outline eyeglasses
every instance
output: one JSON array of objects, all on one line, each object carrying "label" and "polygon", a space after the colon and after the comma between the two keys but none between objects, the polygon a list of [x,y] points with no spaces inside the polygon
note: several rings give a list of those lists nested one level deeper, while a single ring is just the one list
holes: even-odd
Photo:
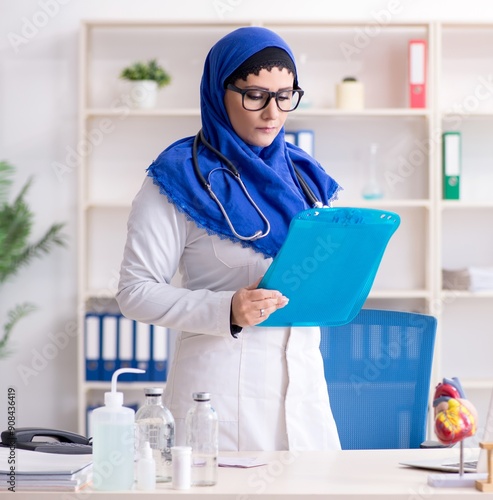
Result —
[{"label": "eyeglasses", "polygon": [[267,107],[273,97],[275,99],[277,106],[280,111],[287,112],[293,111],[297,108],[304,93],[302,89],[283,90],[276,92],[272,92],[265,90],[252,88],[246,89],[242,89],[232,84],[228,84],[226,88],[231,91],[236,92],[242,95],[242,105],[245,110],[252,111],[258,111]]}]

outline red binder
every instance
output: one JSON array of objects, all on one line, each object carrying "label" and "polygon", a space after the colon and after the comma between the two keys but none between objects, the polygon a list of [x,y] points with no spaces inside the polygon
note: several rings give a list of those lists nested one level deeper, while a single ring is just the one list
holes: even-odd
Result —
[{"label": "red binder", "polygon": [[409,104],[411,108],[426,108],[426,80],[427,76],[426,72],[427,50],[427,44],[426,40],[409,40]]}]

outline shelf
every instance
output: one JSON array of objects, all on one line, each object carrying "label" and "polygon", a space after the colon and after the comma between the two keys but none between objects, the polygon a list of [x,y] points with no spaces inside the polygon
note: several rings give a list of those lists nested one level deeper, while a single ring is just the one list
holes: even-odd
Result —
[{"label": "shelf", "polygon": [[393,208],[422,208],[429,209],[431,205],[430,200],[418,199],[413,200],[409,199],[405,200],[393,199],[385,199],[372,200],[352,199],[337,200],[334,204],[341,206],[350,206],[366,208],[388,209]]},{"label": "shelf", "polygon": [[103,209],[109,210],[114,209],[129,210],[131,207],[131,200],[124,200],[112,202],[106,201],[91,201],[87,200],[83,207],[83,210]]},{"label": "shelf", "polygon": [[359,117],[390,117],[430,117],[430,110],[424,109],[398,108],[368,108],[360,110],[349,110],[314,108],[313,109],[300,107],[290,116],[295,117],[330,117],[348,117],[352,118]]},{"label": "shelf", "polygon": [[489,291],[478,291],[476,292],[464,290],[442,290],[441,296],[443,298],[477,299],[493,299],[493,290]]},{"label": "shelf", "polygon": [[[370,108],[359,110],[346,110],[323,108],[306,108],[300,107],[288,117],[291,119],[311,117],[359,117],[363,118],[368,117],[420,117],[429,118],[431,113],[430,110],[424,109],[398,108]],[[85,118],[111,116],[120,117],[200,117],[200,108],[165,108],[143,109],[134,109],[129,107],[122,106],[110,108],[90,108],[84,110]]]},{"label": "shelf", "polygon": [[466,390],[477,389],[483,389],[491,391],[493,388],[493,379],[460,379],[462,387]]},{"label": "shelf", "polygon": [[[431,204],[429,200],[403,200],[381,199],[377,200],[347,199],[336,200],[333,205],[341,206],[384,209],[397,208],[422,208],[429,209]],[[131,201],[123,201],[117,202],[93,201],[87,201],[84,208],[86,210],[100,209],[105,210],[117,209],[128,210],[131,206]]]},{"label": "shelf", "polygon": [[457,120],[459,116],[459,118],[467,120],[467,119],[482,118],[493,119],[493,110],[487,110],[460,112],[461,111],[455,112],[444,110],[441,114],[443,120]]},{"label": "shelf", "polygon": [[86,118],[94,118],[99,117],[112,116],[121,118],[136,117],[193,117],[200,118],[200,109],[196,108],[165,108],[143,109],[133,109],[129,107],[121,106],[122,107],[106,108],[92,108],[84,110],[84,114]]},{"label": "shelf", "polygon": [[484,202],[476,201],[471,201],[473,202],[458,200],[443,200],[439,202],[439,206],[442,210],[449,209],[455,210],[462,209],[493,209],[493,201],[482,201]]},{"label": "shelf", "polygon": [[83,296],[84,302],[90,299],[114,299],[117,292],[117,288],[111,289],[113,288],[106,288],[104,289],[91,289],[85,291]]},{"label": "shelf", "polygon": [[[149,387],[166,387],[164,382],[155,381],[139,382],[141,381],[129,382],[122,382],[118,381],[117,385],[118,391],[133,390],[141,390],[145,389]],[[111,388],[111,381],[87,381],[83,383],[85,390],[89,391],[96,390],[107,390]]]},{"label": "shelf", "polygon": [[430,300],[430,292],[422,289],[423,290],[371,290],[369,297],[371,299],[426,299]]}]

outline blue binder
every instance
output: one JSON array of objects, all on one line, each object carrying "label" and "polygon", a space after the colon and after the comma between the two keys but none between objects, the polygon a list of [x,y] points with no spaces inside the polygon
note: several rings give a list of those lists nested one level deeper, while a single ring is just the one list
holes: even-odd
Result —
[{"label": "blue binder", "polygon": [[279,290],[290,300],[287,306],[272,313],[260,326],[335,326],[349,323],[361,309],[369,293],[388,242],[400,224],[400,218],[396,213],[368,208],[343,208],[309,209],[298,214],[291,222],[286,241],[259,284],[259,288]]},{"label": "blue binder", "polygon": [[148,324],[136,321],[135,326],[135,336],[136,340],[135,349],[135,365],[137,368],[145,370],[145,373],[139,375],[139,381],[147,381],[151,380],[151,375],[150,371],[151,367],[151,357],[152,335],[152,326]]},{"label": "blue binder", "polygon": [[101,349],[102,363],[102,381],[111,381],[113,373],[117,368],[117,360],[118,354],[117,350],[118,344],[118,315],[114,314],[107,313],[103,314],[101,319],[102,325],[102,345]]},{"label": "blue binder", "polygon": [[84,346],[85,348],[86,380],[89,381],[97,381],[101,380],[102,372],[101,347],[102,349],[102,335],[101,316],[94,313],[86,313],[85,318]]},{"label": "blue binder", "polygon": [[[116,368],[118,369],[125,368],[136,368],[135,357],[135,321],[125,317],[122,315],[118,315],[118,343],[117,352],[118,352]],[[130,382],[137,379],[135,373],[124,373],[119,376],[118,380],[121,382]]]},{"label": "blue binder", "polygon": [[168,328],[156,325],[153,325],[152,340],[151,367],[150,372],[150,380],[161,382],[165,382],[167,378],[169,332]]}]

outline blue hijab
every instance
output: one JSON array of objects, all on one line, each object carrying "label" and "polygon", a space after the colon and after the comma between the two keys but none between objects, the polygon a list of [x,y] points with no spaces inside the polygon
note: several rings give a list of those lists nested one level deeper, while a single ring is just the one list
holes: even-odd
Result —
[{"label": "blue hijab", "polygon": [[[193,169],[192,156],[193,137],[188,137],[175,142],[162,152],[148,169],[148,174],[159,187],[162,194],[199,227],[203,228],[210,234],[215,234],[250,247],[268,257],[275,257],[286,237],[290,222],[297,213],[310,207],[299,184],[289,158],[294,162],[298,170],[319,200],[328,205],[336,196],[339,186],[312,157],[299,148],[285,142],[283,128],[269,147],[259,147],[246,144],[233,130],[224,103],[224,82],[245,60],[266,47],[276,47],[285,50],[294,62],[293,54],[285,42],[274,32],[262,27],[242,27],[221,38],[211,49],[206,59],[200,88],[202,129],[205,137],[212,146],[221,152],[236,166],[251,197],[270,222],[271,230],[266,237],[249,242],[240,241],[235,237],[217,205],[199,181]],[[265,228],[265,224],[247,199],[236,181],[223,170],[218,170],[211,177],[212,188],[224,206],[237,232],[247,236]],[[200,170],[206,179],[214,168],[223,167],[217,157],[202,145],[198,149],[198,159]]]}]

